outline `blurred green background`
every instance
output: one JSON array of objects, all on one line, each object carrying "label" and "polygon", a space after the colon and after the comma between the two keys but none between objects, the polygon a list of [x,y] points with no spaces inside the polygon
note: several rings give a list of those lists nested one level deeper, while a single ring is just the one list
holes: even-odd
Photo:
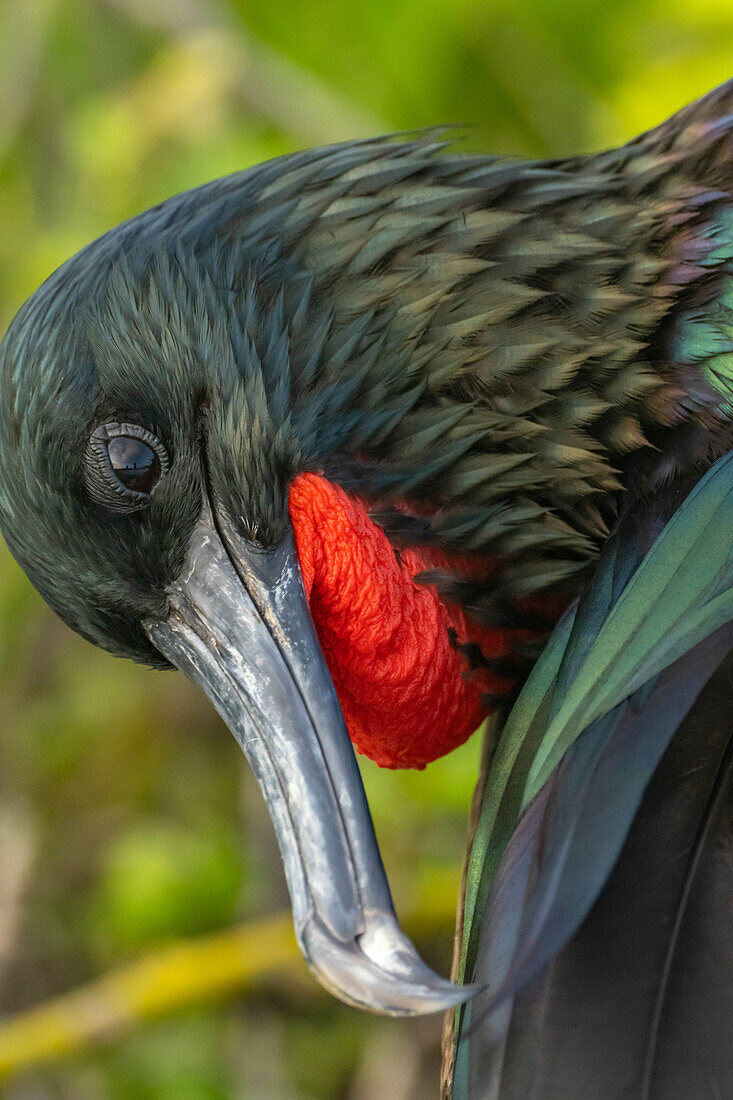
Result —
[{"label": "blurred green background", "polygon": [[[252,0],[4,0],[0,7],[0,329],[48,273],[91,238],[170,194],[302,146],[455,120],[468,126],[464,147],[541,157],[584,151],[623,141],[730,76],[733,6],[715,0]],[[0,1011],[10,1016],[176,939],[195,936],[286,909],[287,899],[269,820],[239,752],[204,700],[177,674],[148,673],[94,650],[55,621],[3,548],[0,567]],[[344,1008],[321,992],[292,960],[273,977],[223,1000],[199,998],[166,1018],[141,1024],[69,1059],[28,1069],[2,1086],[10,1100],[288,1098],[408,1100],[436,1097],[440,1021],[383,1021]],[[457,892],[479,744],[477,739],[422,773],[385,773],[365,763],[365,780],[399,911],[444,913],[422,949],[445,972],[450,964],[450,912]]]}]

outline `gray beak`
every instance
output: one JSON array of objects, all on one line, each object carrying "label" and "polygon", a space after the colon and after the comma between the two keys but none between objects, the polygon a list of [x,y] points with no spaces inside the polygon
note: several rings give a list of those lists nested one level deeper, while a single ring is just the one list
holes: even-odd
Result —
[{"label": "gray beak", "polygon": [[260,550],[242,538],[223,514],[213,515],[208,502],[193,534],[184,571],[168,590],[170,613],[166,621],[146,620],[143,625],[154,645],[167,659],[202,687],[242,747],[265,797],[276,830],[291,897],[296,935],[305,959],[321,983],[345,1002],[394,1016],[438,1012],[463,1001],[473,992],[440,978],[421,959],[397,923],[361,779],[340,706],[314,630],[291,534],[275,550]]}]

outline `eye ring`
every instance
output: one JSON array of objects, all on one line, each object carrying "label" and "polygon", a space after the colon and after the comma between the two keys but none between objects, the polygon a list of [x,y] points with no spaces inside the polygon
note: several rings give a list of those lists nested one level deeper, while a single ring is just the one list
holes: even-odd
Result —
[{"label": "eye ring", "polygon": [[[84,480],[89,497],[93,502],[119,514],[125,514],[135,511],[149,503],[151,493],[170,467],[170,461],[165,447],[153,433],[139,425],[113,421],[100,425],[92,432],[85,451],[84,462]],[[142,444],[153,454],[155,463],[153,471],[154,480],[149,490],[141,491],[124,484],[110,457],[110,445],[116,440],[131,440]]]}]

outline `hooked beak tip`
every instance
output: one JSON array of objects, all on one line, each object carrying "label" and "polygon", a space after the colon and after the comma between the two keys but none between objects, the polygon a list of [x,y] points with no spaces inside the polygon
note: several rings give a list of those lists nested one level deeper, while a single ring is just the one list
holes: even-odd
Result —
[{"label": "hooked beak tip", "polygon": [[382,912],[370,914],[365,931],[346,944],[338,942],[315,920],[309,921],[299,937],[305,958],[320,982],[340,999],[353,1006],[390,1016],[411,1016],[435,1013],[454,1007],[470,998],[474,991],[472,986],[460,987],[442,978],[426,965],[391,913]]}]

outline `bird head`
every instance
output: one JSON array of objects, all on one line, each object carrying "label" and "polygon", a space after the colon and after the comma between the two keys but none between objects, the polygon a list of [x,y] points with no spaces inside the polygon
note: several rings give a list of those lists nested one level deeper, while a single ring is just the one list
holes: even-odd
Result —
[{"label": "bird head", "polygon": [[[425,966],[397,924],[349,734],[381,764],[419,766],[463,740],[482,721],[492,681],[505,692],[512,681],[474,667],[463,649],[490,635],[413,578],[443,560],[425,551],[396,548],[369,515],[370,502],[387,498],[408,517],[409,471],[445,447],[444,466],[457,446],[439,430],[407,461],[381,461],[380,448],[394,438],[427,390],[413,347],[394,323],[394,310],[335,310],[303,256],[266,232],[268,204],[246,175],[145,214],[89,246],[50,278],[17,315],[1,347],[0,512],[10,549],[48,603],[69,625],[96,645],[155,667],[178,667],[203,687],[247,755],[269,805],[285,864],[298,939],[307,960],[325,986],[352,1003],[395,1014],[436,1011],[466,996]],[[442,422],[448,433],[458,418],[436,404],[423,427]],[[362,465],[369,485],[360,496],[341,487]],[[321,201],[332,202],[327,173]]]},{"label": "bird head", "polygon": [[[383,766],[421,766],[463,741],[518,681],[528,648],[559,612],[568,591],[539,604],[535,593],[561,586],[591,562],[606,531],[602,508],[619,488],[617,457],[646,445],[641,425],[650,408],[659,419],[675,391],[638,361],[650,276],[667,264],[651,229],[637,230],[633,195],[620,196],[617,176],[578,161],[544,167],[445,155],[429,137],[405,142],[378,140],[296,154],[176,197],[106,234],[56,271],[18,313],[0,349],[0,522],[12,552],[51,607],[78,633],[112,652],[157,667],[178,667],[202,687],[240,743],[267,799],[282,851],[300,947],[322,982],[348,1002],[396,1014],[438,1010],[467,996],[427,968],[398,927],[350,740]],[[600,192],[602,218],[586,202],[589,191]],[[619,219],[641,237],[619,240]],[[656,298],[649,308],[649,329],[659,325]],[[639,266],[625,263],[633,243]]]}]

